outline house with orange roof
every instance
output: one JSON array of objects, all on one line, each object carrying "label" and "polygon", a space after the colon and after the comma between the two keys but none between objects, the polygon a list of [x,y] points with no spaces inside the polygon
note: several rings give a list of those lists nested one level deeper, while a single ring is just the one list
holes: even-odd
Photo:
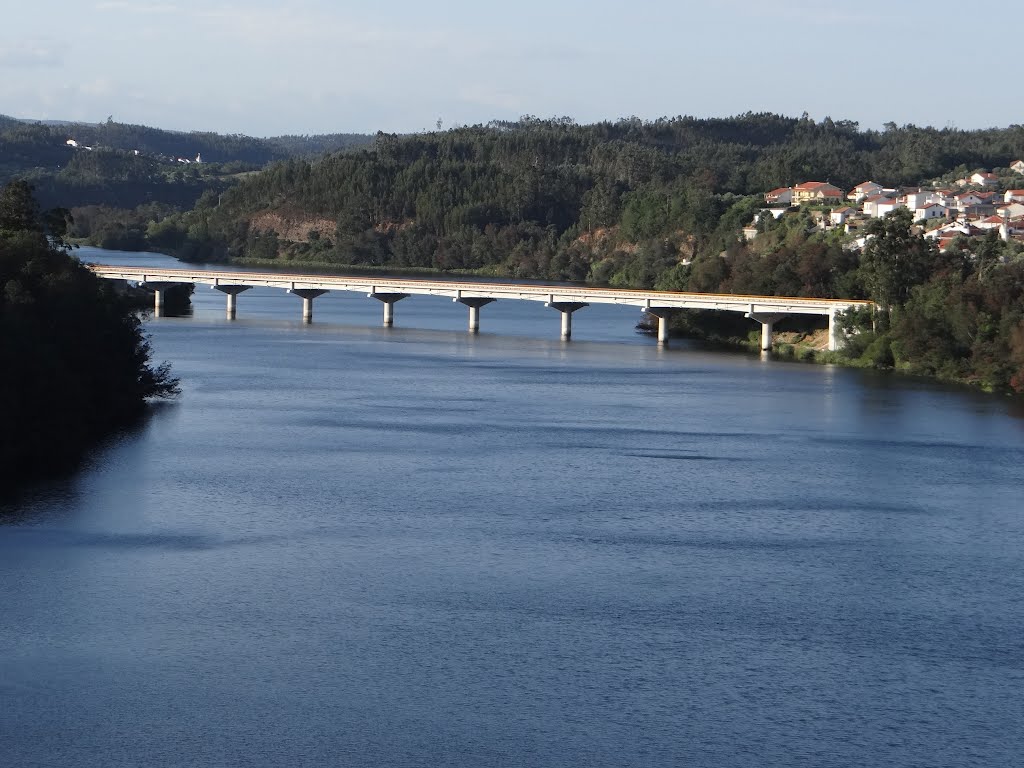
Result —
[{"label": "house with orange roof", "polygon": [[1024,189],[1008,189],[1004,194],[1004,202],[1008,203],[1016,201],[1024,202]]},{"label": "house with orange roof", "polygon": [[811,181],[802,183],[792,188],[792,204],[797,205],[812,203],[819,203],[842,202],[844,195],[843,191],[836,187],[826,182]]},{"label": "house with orange roof", "polygon": [[1003,217],[993,215],[976,220],[970,223],[979,229],[985,230],[994,229],[999,229],[1004,224],[1005,220]]}]

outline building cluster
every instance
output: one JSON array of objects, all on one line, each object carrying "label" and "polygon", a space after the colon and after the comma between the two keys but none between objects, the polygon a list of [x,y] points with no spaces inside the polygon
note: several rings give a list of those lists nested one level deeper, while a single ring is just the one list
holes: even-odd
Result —
[{"label": "building cluster", "polygon": [[[1024,160],[1016,160],[1009,168],[1022,178],[1019,189],[1010,188],[991,172],[979,171],[945,186],[888,188],[872,181],[865,181],[847,192],[827,182],[811,181],[794,186],[775,189],[765,194],[766,208],[757,216],[771,215],[777,218],[801,206],[812,205],[819,226],[823,229],[840,228],[854,236],[856,244],[863,245],[863,237],[857,237],[858,231],[873,218],[881,218],[898,209],[908,209],[926,238],[937,240],[942,251],[956,238],[984,236],[995,229],[1003,240],[1017,240],[1024,243]],[[749,241],[756,237],[758,229],[756,220],[742,231]]]}]

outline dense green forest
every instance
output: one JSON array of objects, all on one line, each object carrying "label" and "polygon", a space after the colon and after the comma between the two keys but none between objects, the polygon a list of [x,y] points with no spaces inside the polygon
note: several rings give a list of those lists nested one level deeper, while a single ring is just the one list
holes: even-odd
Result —
[{"label": "dense green forest", "polygon": [[0,466],[4,467],[5,481],[0,484],[0,494],[13,492],[19,483],[64,469],[102,438],[141,415],[147,398],[172,395],[177,387],[166,366],[151,366],[150,348],[141,331],[140,320],[133,307],[106,281],[98,279],[69,254],[62,240],[66,210],[40,214],[27,182],[12,182],[0,190],[0,354],[8,367],[0,381],[0,402],[5,434],[0,444]]},{"label": "dense green forest", "polygon": [[282,162],[240,181],[213,206],[200,204],[192,215],[155,230],[155,245],[178,250],[185,258],[285,260],[445,269],[489,269],[501,274],[582,280],[628,285],[681,284],[670,275],[681,261],[715,256],[738,244],[740,227],[751,219],[767,189],[815,178],[847,188],[868,178],[887,184],[912,184],[959,169],[1002,168],[1024,153],[1024,127],[975,131],[892,126],[884,131],[861,131],[855,123],[750,114],[728,119],[677,118],[646,122],[634,119],[580,126],[569,120],[521,120],[404,137],[379,134],[369,150]]}]

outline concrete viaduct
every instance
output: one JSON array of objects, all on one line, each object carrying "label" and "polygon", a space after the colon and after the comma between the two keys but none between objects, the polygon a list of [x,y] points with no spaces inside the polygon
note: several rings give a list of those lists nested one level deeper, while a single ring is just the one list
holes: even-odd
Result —
[{"label": "concrete viaduct", "polygon": [[829,350],[837,350],[841,343],[836,314],[856,306],[871,306],[871,302],[843,299],[827,299],[692,293],[513,283],[456,281],[393,277],[361,277],[189,269],[158,269],[90,264],[89,268],[101,278],[136,282],[155,291],[155,312],[162,313],[165,290],[175,284],[189,283],[209,286],[226,294],[227,319],[235,319],[238,294],[254,287],[282,288],[302,299],[302,321],[311,323],[313,300],[330,291],[358,292],[380,301],[383,306],[383,324],[390,327],[394,321],[394,304],[413,294],[447,297],[468,307],[470,332],[479,332],[481,307],[497,300],[521,300],[541,302],[561,313],[561,338],[571,338],[573,313],[591,304],[616,304],[634,306],[658,319],[658,343],[665,344],[668,339],[668,320],[674,312],[684,308],[737,312],[761,324],[761,349],[771,350],[773,324],[790,314],[827,316],[829,320]]}]

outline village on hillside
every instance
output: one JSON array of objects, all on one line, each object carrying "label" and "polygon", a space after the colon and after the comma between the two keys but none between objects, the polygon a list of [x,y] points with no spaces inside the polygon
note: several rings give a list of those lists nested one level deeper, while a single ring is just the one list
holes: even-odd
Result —
[{"label": "village on hillside", "polygon": [[873,181],[865,181],[847,192],[827,182],[810,181],[765,192],[766,206],[742,232],[748,241],[756,238],[759,231],[758,220],[767,214],[777,219],[788,213],[808,208],[821,230],[841,230],[851,236],[850,247],[864,247],[866,226],[872,219],[882,218],[899,208],[911,211],[916,230],[934,241],[943,252],[958,238],[985,237],[994,229],[1003,241],[1015,241],[1024,246],[1024,160],[1016,160],[998,174],[985,170],[980,170],[948,183],[937,181],[928,186],[888,188]]}]

